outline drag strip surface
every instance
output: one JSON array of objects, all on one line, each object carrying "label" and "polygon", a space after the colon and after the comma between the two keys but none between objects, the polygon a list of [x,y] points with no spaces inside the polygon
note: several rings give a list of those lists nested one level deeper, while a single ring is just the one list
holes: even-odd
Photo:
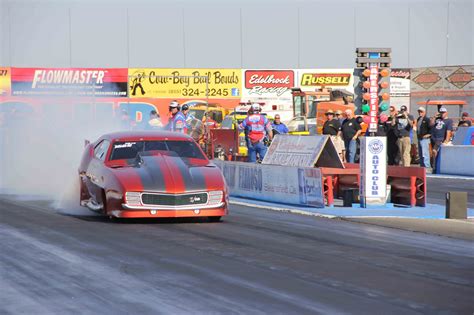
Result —
[{"label": "drag strip surface", "polygon": [[46,202],[14,201],[0,197],[0,231],[2,243],[0,262],[1,282],[0,313],[71,314],[122,314],[129,313],[152,314],[212,313],[233,314],[333,314],[342,313],[361,314],[472,313],[474,309],[474,249],[471,242],[336,220],[309,217],[232,205],[230,214],[223,223],[209,223],[204,220],[139,220],[114,222],[98,217],[83,215],[72,216],[52,210]]}]

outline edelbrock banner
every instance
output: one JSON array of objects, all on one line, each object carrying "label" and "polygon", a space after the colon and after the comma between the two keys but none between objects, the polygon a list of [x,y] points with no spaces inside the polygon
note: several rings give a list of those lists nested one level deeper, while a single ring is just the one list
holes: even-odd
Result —
[{"label": "edelbrock banner", "polygon": [[230,191],[230,195],[235,196],[273,202],[308,206],[324,208],[324,197],[322,187],[322,179],[320,170],[316,168],[293,167],[274,165],[267,165],[239,162],[233,162],[214,160],[213,162],[220,167],[223,173]]}]

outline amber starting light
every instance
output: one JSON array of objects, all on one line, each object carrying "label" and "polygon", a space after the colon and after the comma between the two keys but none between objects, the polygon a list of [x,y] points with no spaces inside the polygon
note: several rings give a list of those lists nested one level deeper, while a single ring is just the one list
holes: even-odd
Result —
[{"label": "amber starting light", "polygon": [[390,97],[388,93],[383,93],[382,95],[382,99],[386,101],[386,99],[387,101]]},{"label": "amber starting light", "polygon": [[370,87],[370,82],[369,81],[365,81],[363,82],[363,86],[365,89],[369,89]]},{"label": "amber starting light", "polygon": [[368,101],[369,99],[370,101],[370,94],[368,93],[364,93],[363,95],[363,99]]},{"label": "amber starting light", "polygon": [[381,87],[381,88],[385,89],[389,87],[389,83],[385,81],[383,83],[382,81],[380,85]]},{"label": "amber starting light", "polygon": [[362,74],[366,77],[369,77],[371,72],[370,69],[365,69]]},{"label": "amber starting light", "polygon": [[380,72],[380,74],[382,77],[386,77],[390,75],[390,71],[389,70],[384,68],[384,70],[383,68]]}]

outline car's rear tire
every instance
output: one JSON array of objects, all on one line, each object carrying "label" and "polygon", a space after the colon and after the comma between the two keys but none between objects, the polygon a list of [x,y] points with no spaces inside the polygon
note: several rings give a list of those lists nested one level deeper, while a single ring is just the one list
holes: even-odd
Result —
[{"label": "car's rear tire", "polygon": [[221,222],[222,218],[221,216],[209,216],[208,219],[211,222]]}]

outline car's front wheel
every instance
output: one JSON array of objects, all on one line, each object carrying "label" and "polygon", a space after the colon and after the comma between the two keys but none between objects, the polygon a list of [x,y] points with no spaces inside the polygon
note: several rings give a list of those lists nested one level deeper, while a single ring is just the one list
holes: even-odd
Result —
[{"label": "car's front wheel", "polygon": [[213,222],[220,222],[222,218],[221,216],[211,216],[207,218],[210,220],[208,221]]}]

